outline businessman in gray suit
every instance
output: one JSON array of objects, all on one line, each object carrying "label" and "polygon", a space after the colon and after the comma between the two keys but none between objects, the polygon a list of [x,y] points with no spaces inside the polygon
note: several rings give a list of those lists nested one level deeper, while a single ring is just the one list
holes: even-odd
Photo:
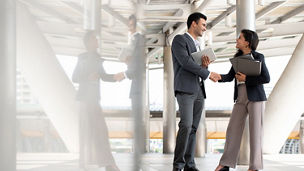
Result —
[{"label": "businessman in gray suit", "polygon": [[202,36],[204,31],[206,31],[206,23],[207,17],[203,14],[197,12],[192,14],[188,17],[187,24],[188,30],[184,35],[176,35],[172,43],[172,52],[174,72],[174,89],[176,98],[178,102],[180,115],[179,130],[177,135],[176,144],[174,155],[173,167],[173,171],[180,171],[184,169],[184,171],[199,171],[195,164],[194,158],[196,139],[196,132],[200,121],[202,110],[204,106],[204,99],[206,95],[203,81],[209,77],[212,81],[220,76],[217,73],[209,72],[207,68],[210,62],[209,58],[206,56],[202,56],[202,65],[196,64],[190,53],[200,51],[200,44],[197,39],[197,37]]},{"label": "businessman in gray suit", "polygon": [[129,96],[131,100],[132,110],[132,115],[134,119],[134,160],[135,165],[133,170],[139,170],[142,166],[142,162],[141,157],[144,152],[145,148],[145,144],[144,140],[146,135],[144,131],[145,129],[145,123],[143,118],[145,117],[145,93],[146,63],[145,44],[145,40],[144,36],[136,30],[137,20],[135,15],[131,15],[128,20],[129,32],[130,33],[129,38],[128,47],[128,52],[125,54],[126,58],[121,60],[127,64],[127,70],[124,72],[117,73],[114,77],[118,82],[126,78],[130,79],[132,81]]}]

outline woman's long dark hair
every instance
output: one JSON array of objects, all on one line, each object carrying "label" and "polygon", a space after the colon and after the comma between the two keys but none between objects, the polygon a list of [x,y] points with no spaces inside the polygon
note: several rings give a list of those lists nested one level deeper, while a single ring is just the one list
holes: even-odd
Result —
[{"label": "woman's long dark hair", "polygon": [[[241,33],[243,33],[243,35],[246,41],[249,42],[249,46],[252,51],[255,51],[258,45],[259,41],[259,39],[257,33],[251,30],[245,29],[241,30]],[[243,50],[242,52],[239,48],[237,52],[234,56],[235,57],[243,55]]]}]

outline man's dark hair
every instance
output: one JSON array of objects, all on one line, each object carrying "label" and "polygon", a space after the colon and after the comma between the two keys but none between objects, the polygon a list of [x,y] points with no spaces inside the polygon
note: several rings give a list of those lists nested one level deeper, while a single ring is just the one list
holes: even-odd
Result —
[{"label": "man's dark hair", "polygon": [[197,24],[199,22],[200,18],[202,18],[207,21],[207,17],[203,14],[198,12],[194,12],[196,13],[192,13],[191,16],[190,14],[187,20],[187,24],[188,30],[190,28],[193,21],[195,21]]},{"label": "man's dark hair", "polygon": [[133,21],[133,23],[134,25],[132,26],[136,27],[137,21],[136,17],[133,13],[132,15],[130,15],[128,19],[129,21]]}]

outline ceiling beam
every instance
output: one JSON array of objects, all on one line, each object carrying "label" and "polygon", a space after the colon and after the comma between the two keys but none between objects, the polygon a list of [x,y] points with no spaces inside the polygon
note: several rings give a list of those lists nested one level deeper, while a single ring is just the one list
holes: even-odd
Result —
[{"label": "ceiling beam", "polygon": [[80,4],[75,2],[69,1],[61,1],[61,3],[65,5],[67,7],[68,7],[80,16],[83,16],[83,8],[79,5]]},{"label": "ceiling beam", "polygon": [[[268,49],[260,50],[259,52],[263,54],[266,58],[270,57],[283,56],[288,55],[292,55],[293,51],[294,51],[295,47],[291,47],[287,48],[278,48]],[[233,57],[235,53],[228,53],[221,55],[217,55],[217,59],[214,63],[228,62],[229,60],[229,58]]]},{"label": "ceiling beam", "polygon": [[[257,51],[261,51],[269,49],[277,49],[292,48],[296,47],[300,39],[300,36],[295,37],[297,38],[284,39],[272,40],[260,41],[259,45],[258,46]],[[220,52],[216,52],[216,55],[220,56],[224,56],[227,54],[231,53],[231,51],[236,52],[235,43],[233,44],[229,44],[218,46],[212,46],[213,49],[222,48],[224,47],[230,50],[226,51],[224,50]]]},{"label": "ceiling beam", "polygon": [[[81,24],[71,24],[55,22],[47,22],[37,21],[37,23],[39,27],[44,33],[49,34],[57,35],[61,36],[61,35],[77,37],[81,37],[84,35],[85,31],[82,26]],[[103,25],[102,26],[102,31],[100,31],[104,34],[116,37],[120,37],[126,39],[127,35],[125,32],[122,32],[115,28],[108,28],[107,26]]]},{"label": "ceiling beam", "polygon": [[28,2],[24,0],[20,1],[28,6],[31,6],[44,13],[57,18],[67,23],[76,24],[80,22],[78,21],[76,21],[67,16],[66,16],[58,10],[56,10],[49,5],[42,4],[43,2],[44,1],[39,1],[39,4],[36,0]]},{"label": "ceiling beam", "polygon": [[[176,24],[176,22],[168,22],[163,26],[162,31],[164,33],[170,29],[170,28]],[[178,16],[182,15],[183,11],[184,10],[178,9],[176,13],[175,12],[174,16]]]},{"label": "ceiling beam", "polygon": [[126,26],[128,26],[128,19],[119,14],[120,13],[115,12],[112,8],[107,5],[102,5],[102,9],[106,12],[111,15],[116,19]]},{"label": "ceiling beam", "polygon": [[[256,26],[256,30],[267,30],[264,32],[259,33],[259,38],[273,37],[278,36],[285,36],[289,35],[300,34],[304,33],[304,24],[303,22],[300,22],[296,23],[288,23],[280,24],[262,25]],[[213,38],[213,42],[220,42],[235,41],[235,32],[233,34],[226,36],[216,36]],[[235,31],[234,30],[235,29],[231,29],[231,30]]]},{"label": "ceiling beam", "polygon": [[[183,31],[184,33],[187,28],[187,24],[184,22],[177,27],[179,28],[176,28],[172,34],[170,34],[168,38],[169,44],[172,44],[173,39],[176,35],[182,33]],[[205,0],[200,4],[201,5],[194,10],[194,11],[198,12],[202,12],[206,7],[212,0]]]},{"label": "ceiling beam", "polygon": [[78,24],[69,24],[65,23],[65,24],[57,22],[45,22],[37,21],[37,23],[39,27],[42,32],[48,34],[61,35],[77,37],[81,37],[84,35],[84,31],[82,27],[82,25]]},{"label": "ceiling beam", "polygon": [[[119,21],[124,25],[128,27],[128,18],[126,18],[117,12],[112,8],[108,5],[104,4],[103,3],[101,7],[102,9],[102,10],[109,14]],[[80,5],[73,2],[62,2],[64,3],[68,6],[69,6],[75,10],[78,14],[83,15],[83,7],[80,6]],[[139,26],[141,30],[145,30],[144,29],[143,25],[142,25],[138,23],[138,27]]]},{"label": "ceiling beam", "polygon": [[158,48],[155,48],[148,53],[147,56],[148,58],[152,58],[157,54],[162,53],[160,52],[164,49],[162,48],[156,47]]},{"label": "ceiling beam", "polygon": [[304,11],[304,4],[300,6],[293,10],[292,10],[286,14],[282,16],[277,18],[277,19],[270,23],[273,24],[281,23],[296,15]]},{"label": "ceiling beam", "polygon": [[[285,38],[279,39],[268,39],[264,41],[260,41],[258,46],[257,50],[273,48],[277,48],[292,47],[296,46],[300,38],[300,36],[296,36],[295,38],[283,39]],[[219,44],[213,44],[212,47],[213,49],[222,48],[224,47],[228,49],[235,48],[235,43],[231,44],[225,44],[221,43]]]},{"label": "ceiling beam", "polygon": [[146,11],[152,11],[167,10],[184,9],[191,10],[191,4],[175,4],[171,3],[173,4],[169,4],[163,5],[165,4],[150,5],[152,4],[148,5],[142,5],[143,9]]},{"label": "ceiling beam", "polygon": [[[46,38],[47,38],[48,42],[50,42],[52,46],[56,46],[58,47],[60,46],[64,47],[75,48],[84,49],[84,46],[82,38],[72,38],[74,39],[69,38],[59,37],[54,37],[53,35],[49,34],[45,34]],[[101,40],[102,50],[107,49],[112,49],[115,51],[119,50],[128,42],[120,43],[114,42],[110,42],[106,40]],[[108,39],[109,41],[109,38]]]},{"label": "ceiling beam", "polygon": [[205,9],[209,4],[212,0],[205,0],[200,4],[199,5],[194,11],[197,12],[203,12]]},{"label": "ceiling beam", "polygon": [[236,10],[236,6],[234,5],[230,7],[226,10],[213,20],[209,23],[207,25],[207,29],[210,29],[220,22],[224,19],[225,19],[226,16],[228,16]]},{"label": "ceiling beam", "polygon": [[[236,10],[236,6],[234,5],[230,7],[225,11],[209,23],[207,25],[207,29],[211,29],[212,28],[221,21],[227,16],[234,12]],[[257,13],[256,14],[256,19],[261,18],[261,17],[266,15],[267,14],[280,6],[287,1],[275,1],[277,2],[273,2],[269,5],[261,10]],[[231,32],[230,33],[231,35]]]},{"label": "ceiling beam", "polygon": [[163,33],[159,34],[147,34],[145,35],[146,39],[150,39],[150,40],[152,39],[156,41],[158,42],[156,42],[146,41],[146,46],[151,47],[162,47],[166,45],[165,43],[166,37],[165,39],[165,34],[161,34]]},{"label": "ceiling beam", "polygon": [[[170,29],[170,28],[176,24],[176,22],[168,22],[163,26],[162,31],[158,32],[160,33],[164,33]],[[147,45],[152,44],[156,41],[158,40],[156,38],[152,38],[148,40],[147,41],[146,43]],[[178,16],[182,14],[183,12],[183,10],[179,9],[174,15],[174,16]]]},{"label": "ceiling beam", "polygon": [[[161,31],[158,33],[164,33],[166,32],[176,24],[176,22],[167,22],[163,27]],[[155,54],[160,53],[163,47],[156,47],[151,51],[147,55],[148,58],[154,58]],[[181,10],[183,9],[178,9],[176,13],[175,12],[174,16],[178,16],[182,15],[185,11]],[[145,43],[148,45],[153,43],[157,40],[156,38],[152,38]],[[187,0],[184,2],[187,3]],[[166,38],[165,39],[166,41]]]},{"label": "ceiling beam", "polygon": [[286,2],[288,1],[277,1],[270,3],[270,4],[262,9],[258,12],[256,14],[256,20],[266,15],[279,7]]},{"label": "ceiling beam", "polygon": [[[179,28],[175,29],[173,33],[168,36],[167,41],[168,39],[168,44],[172,45],[172,41],[175,35],[179,34],[185,31],[187,27],[186,23],[184,21],[177,27]],[[200,12],[204,10],[206,7],[211,1],[212,0],[205,0],[194,10]],[[160,53],[162,49],[161,47],[156,47],[156,48],[152,50],[152,51],[147,54],[147,57],[150,58],[154,56],[156,55],[154,54]],[[171,27],[175,25],[171,23],[170,25],[173,25]],[[169,29],[171,28],[167,28],[166,31]],[[169,25],[169,23],[170,22],[166,23]]]}]

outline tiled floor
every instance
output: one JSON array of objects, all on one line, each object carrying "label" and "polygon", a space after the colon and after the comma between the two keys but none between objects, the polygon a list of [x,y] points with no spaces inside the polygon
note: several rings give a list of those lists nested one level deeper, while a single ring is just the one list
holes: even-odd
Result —
[{"label": "tiled floor", "polygon": [[[24,153],[17,155],[17,170],[20,171],[80,171],[82,170],[77,168],[77,154],[50,154],[40,153],[32,154],[28,154]],[[304,171],[304,155],[290,155],[286,154],[284,155],[264,155],[264,171]],[[172,161],[173,155],[153,154],[145,154],[143,157],[144,168],[142,169],[145,171],[172,171]],[[219,161],[220,155],[214,154],[209,154],[202,158],[196,158],[197,167],[202,171],[213,171]],[[132,171],[132,155],[125,153],[114,154],[115,159],[121,171]],[[233,171],[247,171],[248,166],[238,166],[237,169],[230,169]],[[93,167],[90,171],[104,171],[103,167],[99,169]]]}]

